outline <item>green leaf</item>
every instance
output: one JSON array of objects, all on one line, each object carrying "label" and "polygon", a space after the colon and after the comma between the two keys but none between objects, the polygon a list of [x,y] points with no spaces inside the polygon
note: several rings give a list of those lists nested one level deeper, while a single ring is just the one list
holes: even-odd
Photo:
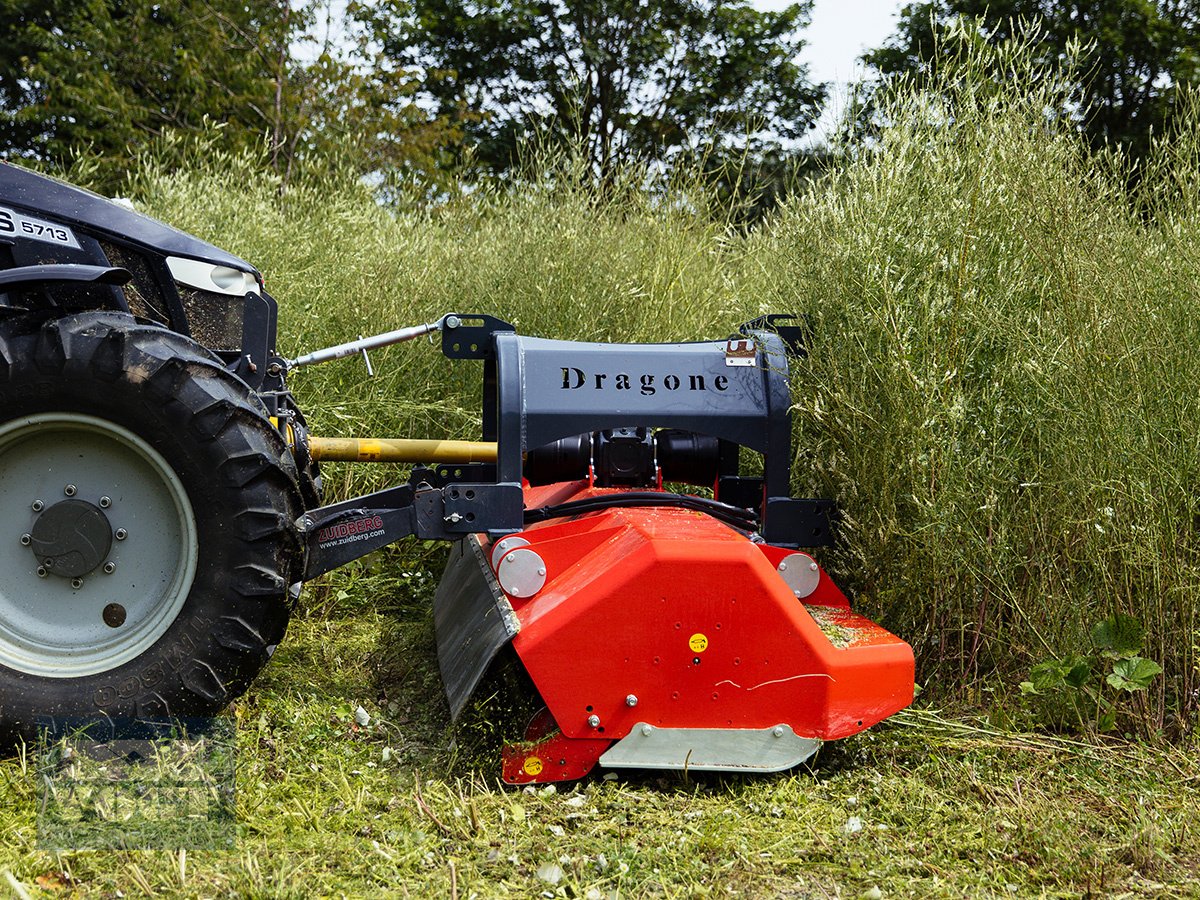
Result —
[{"label": "green leaf", "polygon": [[1091,664],[1088,659],[1076,657],[1071,661],[1074,663],[1064,678],[1066,684],[1071,687],[1077,689],[1082,687],[1092,679],[1093,673]]},{"label": "green leaf", "polygon": [[1040,693],[1031,681],[1024,681],[1019,684],[1020,691],[1024,695],[1037,695]]},{"label": "green leaf", "polygon": [[1142,647],[1144,639],[1144,629],[1136,618],[1120,613],[1115,614],[1097,623],[1092,629],[1091,638],[1095,647],[1118,657],[1129,656],[1135,653]]},{"label": "green leaf", "polygon": [[1056,660],[1049,660],[1033,666],[1030,673],[1030,681],[1037,692],[1055,689],[1062,685],[1071,668]]},{"label": "green leaf", "polygon": [[1110,709],[1104,713],[1098,718],[1097,725],[1097,730],[1101,732],[1106,732],[1111,730],[1115,727],[1116,715],[1114,710]]},{"label": "green leaf", "polygon": [[1108,683],[1115,688],[1131,692],[1145,690],[1156,675],[1162,673],[1162,668],[1155,662],[1135,656],[1129,658],[1116,661],[1113,666],[1113,671],[1107,678]]}]

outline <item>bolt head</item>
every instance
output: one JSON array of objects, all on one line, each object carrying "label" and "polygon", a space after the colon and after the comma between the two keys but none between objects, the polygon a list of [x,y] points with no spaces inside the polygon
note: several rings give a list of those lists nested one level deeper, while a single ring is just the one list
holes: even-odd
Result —
[{"label": "bolt head", "polygon": [[787,570],[787,562],[780,562],[777,568],[779,572],[783,572]]},{"label": "bolt head", "polygon": [[43,566],[39,566],[36,571],[37,577],[44,578],[48,576],[48,570]]},{"label": "bolt head", "polygon": [[588,725],[594,728],[598,727],[600,723],[600,719],[598,715],[592,714],[587,718]]},{"label": "bolt head", "polygon": [[461,321],[459,317],[455,315],[447,315],[445,318],[443,323],[445,328],[449,329],[453,329],[457,328],[461,325]]},{"label": "bolt head", "polygon": [[126,539],[127,535],[126,529],[122,528],[118,528],[114,534],[115,538],[119,541]]},{"label": "bolt head", "polygon": [[35,512],[40,512],[44,507],[43,501],[39,500],[35,500],[31,505],[32,510]]},{"label": "bolt head", "polygon": [[653,726],[647,724],[643,724],[641,729],[641,733],[645,736],[649,736],[653,731]]},{"label": "bolt head", "polygon": [[64,494],[69,497],[74,496],[77,492],[77,487],[73,484],[67,484],[64,488]]},{"label": "bolt head", "polygon": [[116,564],[110,561],[105,563],[103,570],[105,574],[112,574],[116,568]]},{"label": "bolt head", "polygon": [[784,730],[782,726],[775,726],[772,731],[773,735],[778,738],[784,736]]},{"label": "bolt head", "polygon": [[20,538],[20,543],[25,546],[29,546],[31,542],[31,535],[28,533],[23,533]]},{"label": "bolt head", "polygon": [[111,498],[107,496],[102,496],[99,500],[99,506],[102,508],[107,508],[111,506]]},{"label": "bolt head", "polygon": [[636,707],[638,703],[638,699],[636,695],[630,694],[625,698],[625,702],[628,707]]},{"label": "bolt head", "polygon": [[811,562],[809,565],[809,569],[812,571],[817,571],[818,569],[818,564],[815,562]]},{"label": "bolt head", "polygon": [[73,578],[71,581],[71,585],[73,589],[78,589],[82,587],[84,582],[82,578]]}]

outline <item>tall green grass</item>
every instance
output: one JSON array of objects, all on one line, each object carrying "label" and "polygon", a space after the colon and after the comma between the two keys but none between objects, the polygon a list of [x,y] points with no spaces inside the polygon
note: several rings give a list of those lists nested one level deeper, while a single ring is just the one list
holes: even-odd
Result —
[{"label": "tall green grass", "polygon": [[[841,501],[843,543],[829,561],[858,604],[915,645],[921,680],[948,690],[964,685],[1010,693],[1033,662],[1087,648],[1090,625],[1116,610],[1137,617],[1150,634],[1145,653],[1166,668],[1139,710],[1146,728],[1189,730],[1197,713],[1200,475],[1200,115],[1189,114],[1135,179],[1120,154],[1091,155],[1068,122],[1049,111],[1064,108],[1056,80],[1032,69],[1025,46],[976,50],[928,84],[909,84],[888,102],[883,133],[788,201],[769,222],[746,236],[727,226],[697,186],[640,190],[636,179],[599,197],[561,163],[508,190],[469,191],[437,211],[385,210],[349,176],[302,179],[284,194],[249,160],[212,157],[186,173],[148,168],[133,183],[145,209],[247,257],[262,269],[281,306],[281,349],[292,353],[456,311],[491,313],[515,322],[522,333],[590,340],[678,340],[723,336],[738,322],[765,311],[808,313],[812,321],[811,354],[795,373],[796,487]],[[353,359],[295,373],[293,384],[318,433],[473,436],[478,431],[478,374],[471,364],[445,362],[433,347],[408,344],[374,354],[374,380]],[[337,494],[376,487],[397,473],[364,466],[332,472]]]}]

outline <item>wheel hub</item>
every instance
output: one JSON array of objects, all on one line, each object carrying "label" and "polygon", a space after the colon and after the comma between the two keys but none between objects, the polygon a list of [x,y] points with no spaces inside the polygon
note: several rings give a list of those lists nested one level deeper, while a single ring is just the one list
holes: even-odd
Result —
[{"label": "wheel hub", "polygon": [[107,559],[113,543],[113,528],[101,508],[87,501],[68,498],[55,504],[39,515],[30,533],[30,548],[39,562],[52,574],[67,578],[77,578],[91,573]]}]

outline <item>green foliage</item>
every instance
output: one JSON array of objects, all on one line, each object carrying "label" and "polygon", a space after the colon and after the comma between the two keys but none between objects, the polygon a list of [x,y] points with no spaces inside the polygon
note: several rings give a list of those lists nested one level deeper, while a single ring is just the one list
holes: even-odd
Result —
[{"label": "green foliage", "polygon": [[4,0],[0,17],[0,46],[9,51],[0,58],[0,151],[47,160],[67,160],[86,149],[98,162],[100,175],[112,181],[128,166],[129,157],[167,131],[196,132],[208,121],[220,122],[231,145],[249,146],[277,126],[282,112],[275,100],[275,81],[285,76],[288,46],[302,20],[287,3],[174,0],[84,0],[78,4],[53,0]]},{"label": "green foliage", "polygon": [[[1163,672],[1160,665],[1137,655],[1144,643],[1143,629],[1135,618],[1121,613],[1116,613],[1094,625],[1091,634],[1093,653],[1086,655],[1076,655],[1043,661],[1031,668],[1029,680],[1020,683],[1021,694],[1041,700],[1035,706],[1043,721],[1049,724],[1062,725],[1066,715],[1072,725],[1083,730],[1107,731],[1116,726],[1121,709],[1122,696],[1146,691],[1155,677]],[[1115,690],[1115,695],[1105,691],[1105,685]]]},{"label": "green foliage", "polygon": [[344,26],[336,36],[329,20],[323,41],[316,36],[320,12],[330,17],[329,0],[233,2],[229,0],[87,0],[75,5],[52,0],[0,0],[0,153],[35,161],[87,165],[92,184],[119,191],[133,158],[150,151],[160,163],[181,165],[193,141],[206,142],[215,126],[220,129],[219,146],[226,152],[262,150],[284,187],[299,167],[350,167],[391,183],[415,185],[418,192],[444,192],[454,172],[445,148],[462,140],[457,115],[432,115],[415,103],[415,76],[383,59],[362,30]]},{"label": "green foliage", "polygon": [[544,133],[553,141],[584,148],[584,157],[606,176],[633,159],[672,161],[702,146],[708,156],[748,150],[755,156],[803,134],[813,121],[825,89],[808,81],[806,69],[794,61],[803,44],[798,32],[807,24],[812,2],[795,3],[777,12],[758,11],[746,0],[718,3],[707,0],[669,0],[655,3],[566,0],[537,4],[514,3],[507,0],[390,0],[384,4],[358,6],[387,54],[402,64],[428,73],[422,90],[443,116],[454,116],[466,108],[477,115],[468,125],[471,159],[497,172],[511,168],[531,133]]},{"label": "green foliage", "polygon": [[349,167],[379,183],[380,196],[431,199],[455,190],[459,171],[455,154],[464,137],[463,126],[471,115],[462,109],[433,113],[416,102],[423,83],[438,79],[437,72],[421,74],[396,65],[373,41],[371,32],[351,15],[334,25],[331,19],[326,21],[327,36],[319,42],[312,27],[301,47],[318,51],[310,62],[291,61],[282,97],[283,117],[271,144],[271,166],[289,176],[296,166]]},{"label": "green foliage", "polygon": [[747,245],[750,275],[738,289],[768,306],[809,312],[812,331],[810,357],[796,372],[797,488],[839,498],[843,512],[835,572],[861,605],[916,646],[921,681],[953,685],[985,684],[996,671],[1013,680],[1035,663],[1086,646],[1091,626],[1115,607],[1127,611],[1147,628],[1146,654],[1166,669],[1161,689],[1138,694],[1133,708],[1149,732],[1186,733],[1197,721],[1196,676],[1189,636],[1197,632],[1200,583],[1200,502],[1191,486],[1200,476],[1200,404],[1190,384],[1200,376],[1195,284],[1200,212],[1196,202],[1198,121],[1191,112],[1155,150],[1134,202],[1127,191],[1130,162],[1120,153],[1091,151],[1066,111],[1073,85],[1046,72],[1035,44],[971,44],[958,64],[889,99],[878,140],[852,155],[847,164],[793,199]]},{"label": "green foliage", "polygon": [[[1149,154],[1152,138],[1169,130],[1179,90],[1200,80],[1200,5],[1190,0],[1105,0],[1082,4],[1047,3],[1042,0],[925,0],[904,5],[896,33],[885,45],[866,54],[864,58],[884,82],[903,77],[940,77],[940,68],[954,66],[970,42],[981,39],[997,46],[1035,31],[1038,40],[1030,49],[1037,63],[1046,73],[1056,73],[1067,63],[1074,85],[1062,112],[1070,112],[1095,148],[1115,142],[1140,159]],[[992,74],[1001,81],[1008,75],[1001,67]]]}]

